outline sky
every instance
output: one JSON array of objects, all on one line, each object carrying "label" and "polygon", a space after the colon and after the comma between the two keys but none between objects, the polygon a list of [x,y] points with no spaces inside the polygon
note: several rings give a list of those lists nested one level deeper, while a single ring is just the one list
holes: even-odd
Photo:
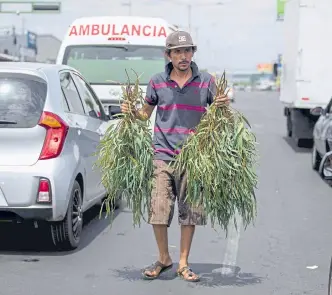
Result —
[{"label": "sky", "polygon": [[[201,68],[206,68],[210,70],[243,71],[255,71],[258,63],[270,63],[275,61],[282,48],[282,23],[276,21],[276,0],[222,0],[223,5],[216,5],[219,0],[132,0],[131,15],[161,17],[188,30],[188,3],[192,4],[191,22],[192,35],[198,46],[198,51],[196,55],[196,61]],[[124,5],[131,0],[62,0],[62,13],[56,15],[24,14],[24,18],[15,14],[0,14],[0,28],[15,25],[19,32],[24,21],[25,28],[39,34],[53,34],[61,40],[65,34],[72,21],[79,17],[86,16],[129,15],[130,11],[129,7]]]}]

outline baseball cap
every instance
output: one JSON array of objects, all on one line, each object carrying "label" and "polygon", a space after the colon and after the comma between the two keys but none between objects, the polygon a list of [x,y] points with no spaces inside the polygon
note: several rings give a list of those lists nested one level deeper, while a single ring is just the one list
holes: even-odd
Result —
[{"label": "baseball cap", "polygon": [[184,31],[175,31],[168,35],[166,39],[166,49],[171,50],[171,49],[187,47],[193,47],[195,52],[197,50],[197,46],[194,44],[191,36],[188,32]]}]

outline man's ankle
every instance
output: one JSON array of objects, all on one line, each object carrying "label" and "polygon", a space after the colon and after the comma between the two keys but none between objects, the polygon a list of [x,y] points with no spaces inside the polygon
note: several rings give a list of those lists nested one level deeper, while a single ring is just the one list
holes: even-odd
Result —
[{"label": "man's ankle", "polygon": [[179,263],[179,267],[189,266],[188,265],[188,259],[186,258],[180,258]]},{"label": "man's ankle", "polygon": [[166,255],[160,255],[159,257],[159,261],[163,264],[168,264],[172,262],[172,260],[169,254],[164,254]]}]

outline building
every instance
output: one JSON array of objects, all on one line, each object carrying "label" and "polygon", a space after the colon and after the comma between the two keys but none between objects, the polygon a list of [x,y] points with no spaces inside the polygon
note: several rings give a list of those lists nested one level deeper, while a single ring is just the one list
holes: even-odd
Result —
[{"label": "building", "polygon": [[[25,48],[27,43],[27,36],[17,35],[16,38],[16,46],[14,43],[14,37],[10,36],[0,37],[0,54],[3,55],[19,58],[21,52],[24,56],[24,61],[36,62],[47,63],[55,63],[58,52],[61,45],[61,41],[53,35],[47,34],[37,35],[37,51],[35,54],[34,50],[24,48],[24,49],[20,51],[21,43]],[[6,57],[3,57],[4,60]],[[0,60],[2,59],[0,56]]]},{"label": "building", "polygon": [[0,62],[16,61],[20,60],[17,57],[9,55],[9,54],[4,53],[0,53]]}]

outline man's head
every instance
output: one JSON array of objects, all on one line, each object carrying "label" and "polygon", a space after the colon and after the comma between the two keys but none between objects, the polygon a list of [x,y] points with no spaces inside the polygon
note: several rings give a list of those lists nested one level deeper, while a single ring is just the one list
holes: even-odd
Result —
[{"label": "man's head", "polygon": [[193,44],[192,38],[188,32],[182,31],[177,31],[172,33],[167,37],[166,42],[166,55],[168,59],[173,63],[173,67],[181,71],[187,71],[190,66],[191,61],[193,56],[197,49],[197,46]]}]

